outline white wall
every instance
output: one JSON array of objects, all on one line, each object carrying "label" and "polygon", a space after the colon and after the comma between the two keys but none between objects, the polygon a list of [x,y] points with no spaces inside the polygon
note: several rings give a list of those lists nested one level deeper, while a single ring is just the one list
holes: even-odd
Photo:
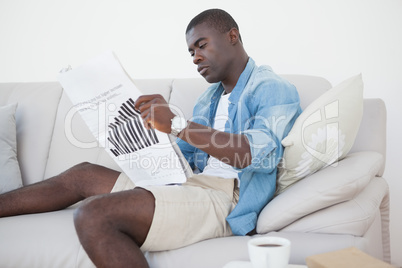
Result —
[{"label": "white wall", "polygon": [[214,0],[195,1],[75,0],[64,1],[54,0],[0,0],[0,82],[29,81],[55,81],[57,72],[69,64],[76,66],[106,49],[114,50],[130,75],[134,78],[175,77],[198,77],[187,50],[184,33],[189,20],[204,9],[215,7],[226,9],[238,21],[247,52],[260,64],[270,64],[277,73],[311,74],[325,77],[334,85],[355,74],[362,73],[365,84],[365,97],[378,97],[384,99],[388,108],[388,144],[387,165],[385,175],[391,188],[391,228],[393,263],[402,266],[402,229],[401,196],[402,182],[399,168],[401,164],[402,134],[400,92],[402,88],[402,0],[341,0],[333,1],[311,0],[254,1]]}]

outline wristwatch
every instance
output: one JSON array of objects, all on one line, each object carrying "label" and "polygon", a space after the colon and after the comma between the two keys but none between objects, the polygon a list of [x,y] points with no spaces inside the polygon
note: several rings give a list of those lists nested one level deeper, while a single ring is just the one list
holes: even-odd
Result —
[{"label": "wristwatch", "polygon": [[171,120],[171,134],[177,137],[182,130],[187,127],[187,123],[186,119],[177,115],[172,119]]}]

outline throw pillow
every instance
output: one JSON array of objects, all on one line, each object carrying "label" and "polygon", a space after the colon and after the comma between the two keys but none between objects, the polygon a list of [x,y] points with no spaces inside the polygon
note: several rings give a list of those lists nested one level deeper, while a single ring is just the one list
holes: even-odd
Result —
[{"label": "throw pillow", "polygon": [[283,139],[282,144],[285,148],[282,160],[278,167],[278,175],[276,196],[298,181],[328,165],[336,165],[337,161],[345,157],[350,150],[356,137],[359,128],[363,113],[363,84],[361,74],[352,77],[344,81],[331,89],[312,102],[298,118],[295,123],[288,136]]},{"label": "throw pillow", "polygon": [[6,106],[0,107],[0,193],[4,193],[13,190],[22,186],[22,181],[21,174],[17,158],[16,124],[15,115],[17,104],[11,104]]}]

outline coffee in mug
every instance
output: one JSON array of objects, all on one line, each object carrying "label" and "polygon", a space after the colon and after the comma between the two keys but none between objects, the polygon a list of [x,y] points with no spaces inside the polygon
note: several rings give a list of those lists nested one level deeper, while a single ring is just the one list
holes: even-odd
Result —
[{"label": "coffee in mug", "polygon": [[263,236],[259,237],[253,238],[248,241],[248,245],[249,255],[253,268],[284,268],[288,265],[289,261],[290,253],[290,248],[291,244],[289,240],[284,238],[278,237]]},{"label": "coffee in mug", "polygon": [[262,244],[257,246],[262,247],[278,247],[282,245],[277,244]]}]

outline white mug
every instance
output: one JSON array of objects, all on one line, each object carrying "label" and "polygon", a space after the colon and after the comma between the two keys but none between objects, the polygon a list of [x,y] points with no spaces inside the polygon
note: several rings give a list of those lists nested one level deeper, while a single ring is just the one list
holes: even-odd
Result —
[{"label": "white mug", "polygon": [[249,255],[253,268],[285,268],[289,262],[291,242],[287,239],[279,237],[273,237],[266,236],[262,237],[253,238],[248,241],[248,247]]}]

